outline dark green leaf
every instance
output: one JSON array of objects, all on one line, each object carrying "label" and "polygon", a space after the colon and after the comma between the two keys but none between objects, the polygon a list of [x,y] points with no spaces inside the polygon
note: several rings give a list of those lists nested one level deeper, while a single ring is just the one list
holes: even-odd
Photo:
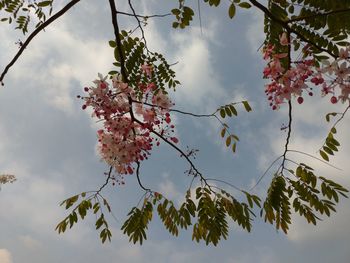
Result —
[{"label": "dark green leaf", "polygon": [[232,3],[229,8],[228,12],[229,16],[231,19],[235,16],[236,10],[236,8],[234,4]]}]

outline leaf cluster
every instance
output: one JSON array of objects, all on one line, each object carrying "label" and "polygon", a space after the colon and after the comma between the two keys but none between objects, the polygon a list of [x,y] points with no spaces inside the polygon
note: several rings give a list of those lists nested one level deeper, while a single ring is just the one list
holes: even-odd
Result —
[{"label": "leaf cluster", "polygon": [[146,233],[149,223],[152,218],[153,206],[157,207],[157,212],[166,229],[174,236],[178,236],[180,229],[186,229],[192,225],[192,239],[198,242],[202,239],[207,244],[217,245],[222,238],[227,240],[228,234],[228,217],[244,229],[250,232],[251,226],[252,216],[255,216],[251,209],[255,204],[259,206],[260,199],[257,196],[246,193],[248,204],[237,200],[231,195],[223,190],[221,194],[214,192],[207,187],[198,187],[195,192],[195,199],[191,199],[191,192],[187,193],[185,201],[181,204],[179,208],[176,208],[172,201],[157,193],[151,202],[147,197],[141,209],[135,207],[130,211],[129,216],[122,227],[122,229],[134,243],[138,242],[142,244],[143,240],[147,238]]},{"label": "leaf cluster", "polygon": [[[335,152],[338,152],[338,148],[340,145],[340,144],[334,137],[337,131],[335,127],[332,127],[329,133],[328,134],[324,144],[319,151],[319,153],[321,156],[325,161],[329,161],[329,155],[334,155]],[[335,113],[330,113],[326,115],[326,119],[330,120],[329,119],[329,116],[333,115]]]},{"label": "leaf cluster", "polygon": [[[137,37],[130,37],[131,32],[121,31],[120,35],[122,55],[124,59],[124,64],[127,75],[128,75],[129,85],[133,86],[137,94],[141,92],[139,88],[139,84],[144,84],[146,85],[152,81],[157,87],[156,93],[160,91],[166,94],[166,88],[176,89],[176,87],[181,83],[175,79],[175,72],[170,67],[170,66],[162,54],[156,52],[154,53],[149,51],[142,40]],[[117,45],[115,41],[109,41],[109,45],[114,49],[114,55],[116,60],[113,64],[120,69],[121,63],[121,59]],[[145,64],[152,66],[152,75],[150,79],[144,74],[140,74],[141,66]],[[113,75],[118,73],[118,71],[110,71],[109,74]]]},{"label": "leaf cluster", "polygon": [[[63,233],[66,231],[67,227],[72,228],[74,224],[78,223],[78,217],[79,215],[82,221],[87,215],[90,209],[95,216],[99,215],[95,222],[96,230],[101,229],[100,234],[100,238],[103,244],[108,238],[110,242],[112,235],[107,222],[105,219],[101,206],[102,203],[104,207],[106,207],[108,212],[111,212],[111,208],[106,199],[102,197],[95,194],[87,197],[85,191],[83,193],[73,196],[61,202],[60,206],[65,206],[66,211],[75,205],[75,206],[72,210],[67,217],[66,217],[56,226],[55,230],[59,233]],[[80,197],[81,200],[80,203],[76,204]]]},{"label": "leaf cluster", "polygon": [[[222,124],[223,128],[221,130],[220,134],[222,138],[226,137],[225,142],[226,146],[228,147],[232,147],[232,151],[236,153],[236,147],[238,140],[239,142],[239,137],[236,135],[231,133],[227,124],[223,123]],[[234,105],[238,104],[236,103],[232,103],[220,107],[220,108],[216,111],[220,113],[221,118],[231,117],[239,115]],[[244,101],[240,102],[242,103],[246,111],[248,112],[252,111],[251,107],[248,102],[249,101]]]},{"label": "leaf cluster", "polygon": [[265,42],[275,45],[282,52],[284,47],[279,44],[279,37],[286,28],[280,22],[284,23],[297,33],[303,36],[304,40],[300,39],[298,35],[294,38],[295,50],[299,49],[301,43],[310,44],[310,49],[317,61],[324,59],[324,55],[317,56],[326,49],[331,56],[337,56],[339,52],[339,46],[344,46],[348,45],[347,38],[350,31],[350,24],[346,21],[350,21],[350,2],[341,0],[328,1],[308,0],[268,0],[268,9],[275,19],[265,14],[264,30],[266,34],[266,38]]},{"label": "leaf cluster", "polygon": [[185,5],[185,0],[179,0],[179,7],[171,10],[171,13],[175,16],[176,20],[172,25],[173,28],[178,28],[183,29],[190,25],[190,22],[193,20],[194,12],[190,7]]},{"label": "leaf cluster", "polygon": [[277,229],[281,229],[287,234],[291,222],[291,211],[292,209],[301,216],[305,218],[307,222],[316,225],[317,220],[321,220],[319,216],[325,214],[330,217],[331,211],[335,212],[335,206],[339,201],[339,194],[346,197],[347,189],[329,179],[322,177],[318,177],[314,174],[314,170],[305,164],[301,163],[295,170],[288,170],[296,179],[287,178],[282,174],[276,174],[272,181],[267,193],[267,196],[262,208],[261,214],[267,222],[275,225]]},{"label": "leaf cluster", "polygon": [[[42,23],[46,21],[47,15],[51,15],[52,11],[53,0],[49,1],[44,1],[36,2],[21,0],[0,0],[0,22],[7,22],[10,24],[13,22],[15,22],[17,26],[14,28],[21,30],[24,35],[28,32],[28,27],[33,13],[36,18],[40,21],[36,24],[35,28],[39,27]],[[48,8],[48,12],[46,11]]]}]

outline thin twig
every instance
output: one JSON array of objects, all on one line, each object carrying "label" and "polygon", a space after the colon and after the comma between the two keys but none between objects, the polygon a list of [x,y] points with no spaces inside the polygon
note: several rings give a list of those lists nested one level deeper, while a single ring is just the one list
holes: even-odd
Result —
[{"label": "thin twig", "polygon": [[136,176],[140,187],[147,192],[149,192],[152,190],[148,188],[145,188],[141,182],[139,175],[140,164],[137,160],[136,164],[137,164],[136,172]]},{"label": "thin twig", "polygon": [[110,166],[110,168],[108,174],[108,175],[105,182],[99,189],[99,190],[96,191],[96,195],[98,195],[109,182],[110,178],[111,180],[111,175],[113,170],[113,166]]},{"label": "thin twig", "polygon": [[21,55],[25,49],[38,33],[39,33],[43,30],[54,21],[64,14],[71,8],[81,0],[73,0],[70,2],[64,7],[59,11],[44,22],[31,33],[26,40],[20,47],[20,48],[17,53],[6,67],[0,76],[0,84],[3,85],[3,80],[8,71],[15,63]]},{"label": "thin twig", "polygon": [[211,114],[196,114],[179,110],[175,109],[169,109],[162,107],[158,105],[150,104],[152,103],[143,102],[135,100],[131,100],[134,102],[140,104],[146,105],[152,107],[156,107],[162,109],[166,109],[170,112],[175,112],[180,113],[185,115],[189,115],[195,117],[214,117],[214,116],[217,111]]},{"label": "thin twig", "polygon": [[329,166],[338,170],[342,171],[343,170],[339,168],[317,157],[307,153],[301,151],[288,149],[288,152],[292,152],[302,154],[308,156],[325,164]]},{"label": "thin twig", "polygon": [[333,127],[335,127],[345,116],[345,115],[349,109],[350,107],[350,101],[349,104],[346,108],[341,114],[341,117],[334,123]]},{"label": "thin twig", "polygon": [[243,192],[243,190],[236,186],[230,183],[223,180],[211,178],[208,178],[205,180],[209,181],[213,181],[222,183],[227,185],[241,192]]},{"label": "thin twig", "polygon": [[145,19],[152,18],[161,18],[173,15],[171,13],[163,14],[146,15],[133,14],[125,12],[119,11],[117,11],[117,15],[118,14],[129,16],[135,17],[136,15],[136,17]]},{"label": "thin twig", "polygon": [[255,188],[256,188],[259,183],[260,183],[267,173],[280,158],[284,156],[282,155],[278,157],[270,164],[270,165],[265,171],[255,184],[254,186],[250,188],[250,192],[251,191]]},{"label": "thin twig", "polygon": [[289,23],[297,22],[299,21],[304,20],[321,16],[326,16],[338,13],[349,12],[350,10],[350,8],[345,8],[347,9],[342,9],[334,10],[324,13],[320,13],[304,16],[297,17],[292,19],[290,19],[286,22]]},{"label": "thin twig", "polygon": [[147,44],[144,31],[139,18],[137,15],[135,10],[131,2],[131,0],[128,0],[129,5],[136,20],[137,20],[138,26],[140,28],[143,41],[144,41],[145,47],[148,51],[147,47]]}]

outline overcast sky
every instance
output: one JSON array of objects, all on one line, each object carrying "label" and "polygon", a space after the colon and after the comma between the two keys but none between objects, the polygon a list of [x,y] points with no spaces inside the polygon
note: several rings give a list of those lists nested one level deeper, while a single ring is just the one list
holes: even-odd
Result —
[{"label": "overcast sky", "polygon": [[[5,87],[0,89],[0,173],[15,174],[18,179],[14,184],[4,185],[0,192],[0,263],[45,263],[144,262],[162,263],[201,262],[253,263],[306,262],[324,262],[347,263],[350,258],[350,230],[348,223],[350,216],[350,200],[342,200],[335,215],[320,222],[317,227],[307,224],[303,218],[294,217],[289,236],[279,232],[259,218],[254,221],[252,233],[247,233],[232,223],[229,238],[215,247],[191,242],[191,233],[184,231],[176,238],[168,234],[155,215],[148,231],[148,239],[142,246],[130,244],[120,230],[130,208],[136,205],[143,193],[139,187],[134,176],[127,177],[125,186],[107,187],[103,193],[109,200],[116,218],[108,218],[113,231],[112,243],[101,244],[98,233],[95,229],[93,217],[89,217],[64,234],[58,235],[54,230],[55,226],[67,214],[58,204],[64,199],[82,191],[98,189],[104,181],[103,173],[108,169],[96,152],[96,124],[87,112],[81,110],[81,101],[76,99],[86,85],[91,85],[98,72],[105,74],[112,69],[113,51],[107,44],[113,37],[107,1],[84,0],[34,40],[5,78]],[[250,114],[239,108],[239,116],[228,123],[240,139],[235,156],[227,150],[220,136],[220,129],[215,120],[195,119],[179,115],[174,116],[181,147],[199,149],[195,163],[206,177],[223,179],[245,189],[252,186],[276,157],[283,153],[286,133],[279,128],[288,121],[285,107],[276,112],[269,108],[264,92],[262,73],[264,62],[257,50],[263,40],[263,17],[259,12],[238,10],[235,19],[229,20],[227,13],[228,3],[223,3],[220,8],[210,8],[202,4],[202,33],[196,16],[192,27],[184,30],[171,29],[172,18],[150,20],[145,30],[150,49],[163,52],[170,63],[178,62],[174,68],[182,85],[172,96],[177,108],[195,113],[211,113],[220,105],[244,99],[248,100],[254,109]],[[190,178],[184,173],[188,168],[186,163],[171,149],[164,145],[154,150],[150,159],[142,163],[141,176],[145,185],[179,203],[190,182]],[[332,105],[318,94],[311,98],[305,98],[304,104],[295,106],[291,148],[314,154],[322,144],[329,128],[323,116],[330,111],[342,111],[343,105]],[[341,150],[331,162],[343,171],[338,171],[305,156],[289,155],[292,160],[309,164],[317,170],[318,175],[326,176],[350,188],[349,162],[350,146],[348,135],[350,124],[347,116],[338,127]],[[22,37],[8,26],[0,24],[0,69],[4,68],[19,48],[14,43]],[[166,13],[176,6],[176,1],[147,0],[135,5],[140,14]],[[256,194],[264,195],[273,174],[273,169],[255,189]],[[122,19],[121,28],[129,29],[135,26],[135,21]],[[119,8],[128,11],[124,1],[117,1]]]}]

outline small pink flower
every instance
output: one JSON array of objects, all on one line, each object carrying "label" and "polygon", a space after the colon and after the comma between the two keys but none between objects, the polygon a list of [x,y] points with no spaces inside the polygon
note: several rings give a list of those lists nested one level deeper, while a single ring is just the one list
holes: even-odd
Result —
[{"label": "small pink flower", "polygon": [[152,65],[144,64],[141,66],[142,69],[149,78],[152,76],[153,69]]},{"label": "small pink flower", "polygon": [[287,35],[284,31],[280,37],[280,44],[284,46],[289,45],[289,40]]}]

